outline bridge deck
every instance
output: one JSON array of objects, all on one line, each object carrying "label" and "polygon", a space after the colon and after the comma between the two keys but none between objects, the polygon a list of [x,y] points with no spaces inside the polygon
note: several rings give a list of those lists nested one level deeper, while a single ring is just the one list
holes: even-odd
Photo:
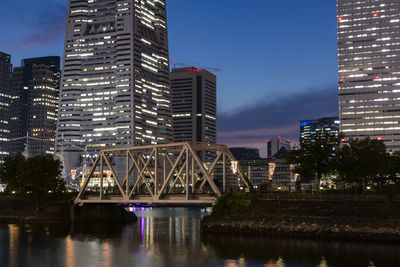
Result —
[{"label": "bridge deck", "polygon": [[185,195],[180,196],[178,195],[173,195],[171,196],[165,197],[162,199],[157,199],[150,196],[137,196],[133,199],[126,199],[119,196],[108,196],[101,199],[97,196],[87,196],[78,200],[76,200],[76,204],[93,203],[104,203],[127,204],[139,203],[144,204],[203,204],[212,205],[217,198],[210,196],[199,196],[193,199],[187,200]]}]

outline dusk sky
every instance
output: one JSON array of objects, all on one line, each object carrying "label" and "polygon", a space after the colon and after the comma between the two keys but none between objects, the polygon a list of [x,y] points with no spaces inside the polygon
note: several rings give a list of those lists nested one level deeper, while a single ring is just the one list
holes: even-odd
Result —
[{"label": "dusk sky", "polygon": [[[238,1],[234,0],[168,0],[168,20],[171,66],[174,61],[180,64],[222,69],[217,73],[218,83],[218,142],[230,145],[263,147],[267,139],[276,136],[296,140],[299,135],[299,120],[310,119],[326,116],[338,116],[337,77],[336,0],[289,0],[281,1],[259,0]],[[53,55],[62,55],[63,49],[67,0],[20,0],[16,1],[0,1],[0,51],[11,54],[14,66],[20,66],[20,60],[24,58]]]}]

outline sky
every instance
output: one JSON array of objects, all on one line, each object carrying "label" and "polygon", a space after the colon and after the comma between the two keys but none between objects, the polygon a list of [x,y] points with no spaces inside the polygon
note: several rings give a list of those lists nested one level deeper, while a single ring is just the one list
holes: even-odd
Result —
[{"label": "sky", "polygon": [[[299,136],[299,121],[305,119],[313,119],[326,116],[338,116],[337,75],[336,4],[334,0],[249,0],[245,1],[233,0],[167,0],[169,40],[171,66],[174,61],[178,67],[187,65],[222,70],[217,73],[218,111],[218,142],[233,146],[243,146],[264,147],[266,140],[278,136],[289,139],[296,140]],[[11,54],[14,66],[19,66],[22,58],[53,55],[62,56],[68,0],[19,0],[17,1],[0,1],[0,47],[0,51]]]}]

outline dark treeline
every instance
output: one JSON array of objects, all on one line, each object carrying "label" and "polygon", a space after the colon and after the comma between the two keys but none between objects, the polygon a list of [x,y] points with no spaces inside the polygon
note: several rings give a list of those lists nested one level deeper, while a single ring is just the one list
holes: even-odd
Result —
[{"label": "dark treeline", "polygon": [[36,206],[36,212],[38,212],[54,198],[65,191],[65,184],[64,180],[60,178],[62,169],[60,160],[54,160],[52,156],[48,155],[42,155],[26,159],[23,155],[18,155],[14,157],[7,157],[4,162],[0,167],[0,180],[5,183],[7,183],[6,193],[24,198],[25,199]]},{"label": "dark treeline", "polygon": [[362,139],[354,139],[346,140],[345,138],[325,133],[321,133],[315,137],[312,141],[306,140],[300,140],[300,146],[287,154],[286,162],[295,165],[295,171],[299,176],[299,183],[305,183],[316,182],[318,186],[318,191],[321,180],[327,180],[338,187],[347,188],[353,188],[355,192],[369,190],[376,188],[381,189],[383,186],[392,185],[394,189],[400,181],[400,152],[394,152],[392,153],[387,151],[386,146],[382,140],[372,139],[368,138]]}]

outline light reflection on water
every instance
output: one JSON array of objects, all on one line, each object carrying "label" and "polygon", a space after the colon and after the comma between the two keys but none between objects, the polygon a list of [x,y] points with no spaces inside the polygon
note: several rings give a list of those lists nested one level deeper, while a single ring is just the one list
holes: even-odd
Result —
[{"label": "light reflection on water", "polygon": [[382,244],[361,242],[325,241],[290,239],[270,239],[258,236],[238,236],[222,234],[200,235],[200,218],[206,214],[199,209],[179,208],[137,208],[135,212],[139,218],[137,223],[124,225],[116,224],[88,224],[39,226],[31,225],[0,225],[0,266],[63,266],[67,267],[82,266],[102,266],[106,267],[117,266],[215,266],[238,267],[258,266],[269,267],[314,266],[323,267],[344,266],[381,267],[400,266],[400,244]]}]

